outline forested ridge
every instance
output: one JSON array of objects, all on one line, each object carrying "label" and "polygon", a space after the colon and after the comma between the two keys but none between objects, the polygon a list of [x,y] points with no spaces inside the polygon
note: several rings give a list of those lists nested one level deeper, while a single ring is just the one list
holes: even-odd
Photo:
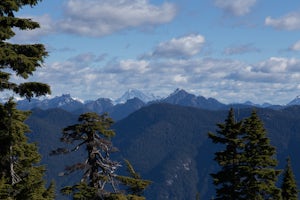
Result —
[{"label": "forested ridge", "polygon": [[[149,199],[164,199],[168,196],[169,199],[192,199],[199,192],[201,199],[208,199],[215,195],[215,190],[213,184],[213,180],[210,174],[215,173],[218,168],[217,163],[214,162],[214,153],[222,147],[212,143],[207,136],[207,132],[215,132],[217,129],[217,123],[223,123],[227,117],[228,111],[210,111],[196,108],[167,104],[154,104],[143,108],[131,114],[122,120],[116,122],[112,127],[116,134],[112,141],[119,150],[117,157],[129,159],[135,167],[145,179],[149,179],[153,182],[145,192],[145,196]],[[61,129],[67,125],[73,124],[76,120],[76,115],[60,109],[41,110],[37,108],[33,113],[27,122],[32,128],[33,133],[31,139],[41,144],[40,150],[44,158],[43,163],[47,163],[48,169],[47,177],[54,177],[56,180],[57,187],[65,185],[72,180],[72,177],[65,178],[56,176],[64,170],[64,162],[73,163],[81,154],[79,151],[77,156],[67,156],[49,157],[49,152],[60,145],[59,139]],[[300,106],[294,106],[282,110],[262,109],[256,108],[258,115],[262,120],[267,132],[270,142],[276,149],[276,158],[278,162],[276,169],[284,169],[286,165],[286,160],[290,155],[291,161],[291,165],[295,175],[296,180],[300,180],[300,175],[297,170],[300,166],[300,161],[297,155],[298,143],[300,138],[296,130],[300,130]],[[250,116],[252,108],[235,110],[235,116],[236,120],[241,120]],[[277,185],[281,184],[283,171],[278,179]],[[43,135],[49,135],[49,138]]]}]

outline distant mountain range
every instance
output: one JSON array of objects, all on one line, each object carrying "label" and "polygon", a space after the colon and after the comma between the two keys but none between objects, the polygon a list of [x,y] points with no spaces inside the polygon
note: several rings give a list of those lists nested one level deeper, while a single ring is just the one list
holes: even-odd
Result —
[{"label": "distant mountain range", "polygon": [[[197,96],[181,89],[177,89],[165,98],[159,98],[152,95],[146,95],[137,90],[129,90],[115,101],[108,98],[100,98],[96,100],[82,101],[73,97],[69,94],[47,99],[32,99],[29,103],[26,99],[17,101],[18,109],[32,110],[32,114],[26,122],[30,127],[32,133],[28,135],[31,141],[39,143],[39,149],[43,157],[42,162],[47,168],[46,180],[55,180],[58,189],[71,183],[79,176],[58,177],[59,172],[63,171],[65,165],[78,162],[86,152],[80,150],[74,155],[68,156],[49,157],[49,152],[61,146],[60,139],[62,128],[75,123],[80,113],[88,112],[107,113],[116,121],[112,129],[117,132],[113,142],[120,151],[116,159],[123,160],[123,158],[130,160],[136,169],[145,178],[154,181],[145,194],[147,199],[168,200],[184,200],[195,199],[199,191],[201,199],[210,199],[214,194],[214,189],[210,175],[218,168],[213,160],[214,153],[219,147],[207,139],[207,131],[216,131],[216,124],[222,122],[226,118],[229,107],[235,108],[237,120],[248,117],[254,106],[264,123],[273,145],[277,147],[277,157],[279,161],[279,168],[283,169],[287,155],[291,157],[294,169],[298,169],[300,165],[300,158],[298,154],[300,139],[299,135],[300,127],[300,105],[300,95],[286,105],[276,105],[266,104],[260,105],[249,102],[238,104],[224,104],[213,98],[206,98],[202,96]],[[300,179],[300,173],[294,170],[298,183]],[[59,200],[69,200],[69,198],[58,196]]]},{"label": "distant mountain range", "polygon": [[[185,200],[196,199],[196,194],[200,193],[200,199],[211,199],[214,195],[214,187],[210,173],[214,173],[219,168],[213,160],[214,154],[221,146],[213,143],[206,137],[209,131],[215,132],[217,128],[216,124],[224,121],[229,110],[209,110],[186,106],[173,105],[168,103],[153,103],[139,109],[123,119],[116,122],[112,128],[117,134],[111,141],[119,150],[113,158],[122,161],[124,157],[130,161],[143,178],[152,180],[153,184],[145,192],[147,199],[164,200]],[[59,177],[58,175],[66,166],[84,159],[85,152],[81,151],[65,156],[49,156],[50,151],[63,145],[60,140],[62,128],[75,123],[78,115],[58,108],[44,110],[35,108],[27,122],[33,132],[28,135],[33,142],[37,142],[43,158],[42,162],[47,168],[47,180],[55,179],[57,189],[72,183],[79,178],[78,172],[67,177]],[[300,138],[299,134],[300,128],[300,106],[291,106],[278,110],[263,108],[257,108],[258,113],[264,124],[272,143],[277,149],[278,168],[283,169],[286,157],[290,155],[297,182],[300,183],[300,165],[299,148]],[[236,120],[240,120],[250,115],[252,108],[235,109]],[[133,106],[139,99],[135,98],[126,102]],[[184,96],[182,90],[175,93]],[[57,196],[61,200],[70,199]],[[105,98],[102,101],[110,105]],[[120,108],[119,112],[126,112]],[[196,102],[197,98],[192,97]]]},{"label": "distant mountain range", "polygon": [[293,105],[300,105],[300,95],[286,105],[274,105],[265,103],[261,105],[252,103],[253,102],[248,101],[244,103],[234,104],[224,104],[213,98],[206,98],[202,96],[198,96],[189,93],[182,89],[177,89],[167,97],[163,98],[157,97],[152,94],[148,95],[138,90],[132,89],[125,92],[121,97],[114,101],[108,98],[101,98],[94,100],[83,101],[73,97],[69,94],[65,94],[48,99],[31,99],[31,101],[25,100],[18,100],[18,108],[22,110],[30,110],[34,108],[39,108],[45,110],[53,108],[59,108],[74,113],[80,114],[84,112],[96,112],[100,114],[108,111],[114,119],[117,120],[121,119],[131,113],[146,105],[157,103],[167,103],[177,105],[187,106],[211,110],[228,110],[229,107],[238,108],[256,107],[261,108],[281,109]]}]

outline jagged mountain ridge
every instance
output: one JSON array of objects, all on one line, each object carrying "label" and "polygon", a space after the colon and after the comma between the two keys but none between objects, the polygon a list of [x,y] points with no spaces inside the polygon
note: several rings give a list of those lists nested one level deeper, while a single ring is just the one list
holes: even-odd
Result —
[{"label": "jagged mountain ridge", "polygon": [[184,90],[180,89],[176,89],[174,92],[167,97],[161,100],[161,102],[173,104],[178,105],[195,107],[208,109],[209,110],[216,110],[223,109],[227,106],[225,104],[221,103],[217,100],[213,98],[210,98],[206,99],[206,98],[202,96],[198,96],[189,93]]},{"label": "jagged mountain ridge", "polygon": [[31,99],[31,101],[23,100],[18,100],[18,108],[22,110],[30,110],[34,108],[40,108],[45,110],[52,108],[60,108],[73,113],[80,114],[84,112],[96,112],[100,114],[105,112],[112,113],[112,116],[117,120],[121,119],[129,114],[134,111],[146,105],[156,103],[168,103],[178,105],[194,107],[201,108],[209,110],[226,110],[230,107],[238,108],[255,107],[260,107],[262,108],[267,107],[273,109],[282,109],[287,106],[300,105],[300,100],[299,95],[293,100],[285,106],[266,104],[266,103],[261,105],[252,103],[253,102],[247,101],[245,103],[235,104],[224,104],[213,98],[206,98],[202,96],[197,96],[193,94],[189,93],[182,89],[177,89],[172,93],[168,96],[164,98],[159,98],[152,95],[145,95],[142,91],[132,89],[127,91],[119,98],[115,101],[108,98],[100,98],[96,100],[90,100],[85,102],[78,99],[74,98],[69,94],[66,94],[49,99],[45,99],[41,100],[37,99]]}]

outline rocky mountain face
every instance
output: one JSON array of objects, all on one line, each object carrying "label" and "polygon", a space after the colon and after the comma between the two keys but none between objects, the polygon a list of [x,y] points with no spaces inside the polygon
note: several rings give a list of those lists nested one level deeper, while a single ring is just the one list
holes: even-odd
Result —
[{"label": "rocky mountain face", "polygon": [[201,96],[196,96],[187,92],[184,90],[180,89],[176,89],[175,91],[166,98],[161,100],[161,102],[163,102],[178,105],[195,107],[202,108],[210,110],[218,110],[223,109],[227,106],[226,105],[221,103],[215,99],[211,98],[206,99],[205,97]]}]

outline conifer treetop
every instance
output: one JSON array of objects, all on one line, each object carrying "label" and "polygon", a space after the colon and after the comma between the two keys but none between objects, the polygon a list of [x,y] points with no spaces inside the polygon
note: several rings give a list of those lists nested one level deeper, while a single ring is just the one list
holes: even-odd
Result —
[{"label": "conifer treetop", "polygon": [[[19,11],[24,6],[34,6],[42,0],[6,0],[4,1],[0,1],[0,91],[8,90],[23,97],[29,99],[35,96],[40,96],[50,94],[50,88],[47,84],[36,82],[24,82],[25,79],[29,78],[37,68],[42,67],[45,58],[48,54],[43,44],[12,44],[7,41],[15,36],[14,28],[17,28],[21,30],[29,30],[39,28],[39,24],[29,19],[15,17],[14,13]],[[13,74],[19,78],[21,83],[11,82],[11,78]]]}]

